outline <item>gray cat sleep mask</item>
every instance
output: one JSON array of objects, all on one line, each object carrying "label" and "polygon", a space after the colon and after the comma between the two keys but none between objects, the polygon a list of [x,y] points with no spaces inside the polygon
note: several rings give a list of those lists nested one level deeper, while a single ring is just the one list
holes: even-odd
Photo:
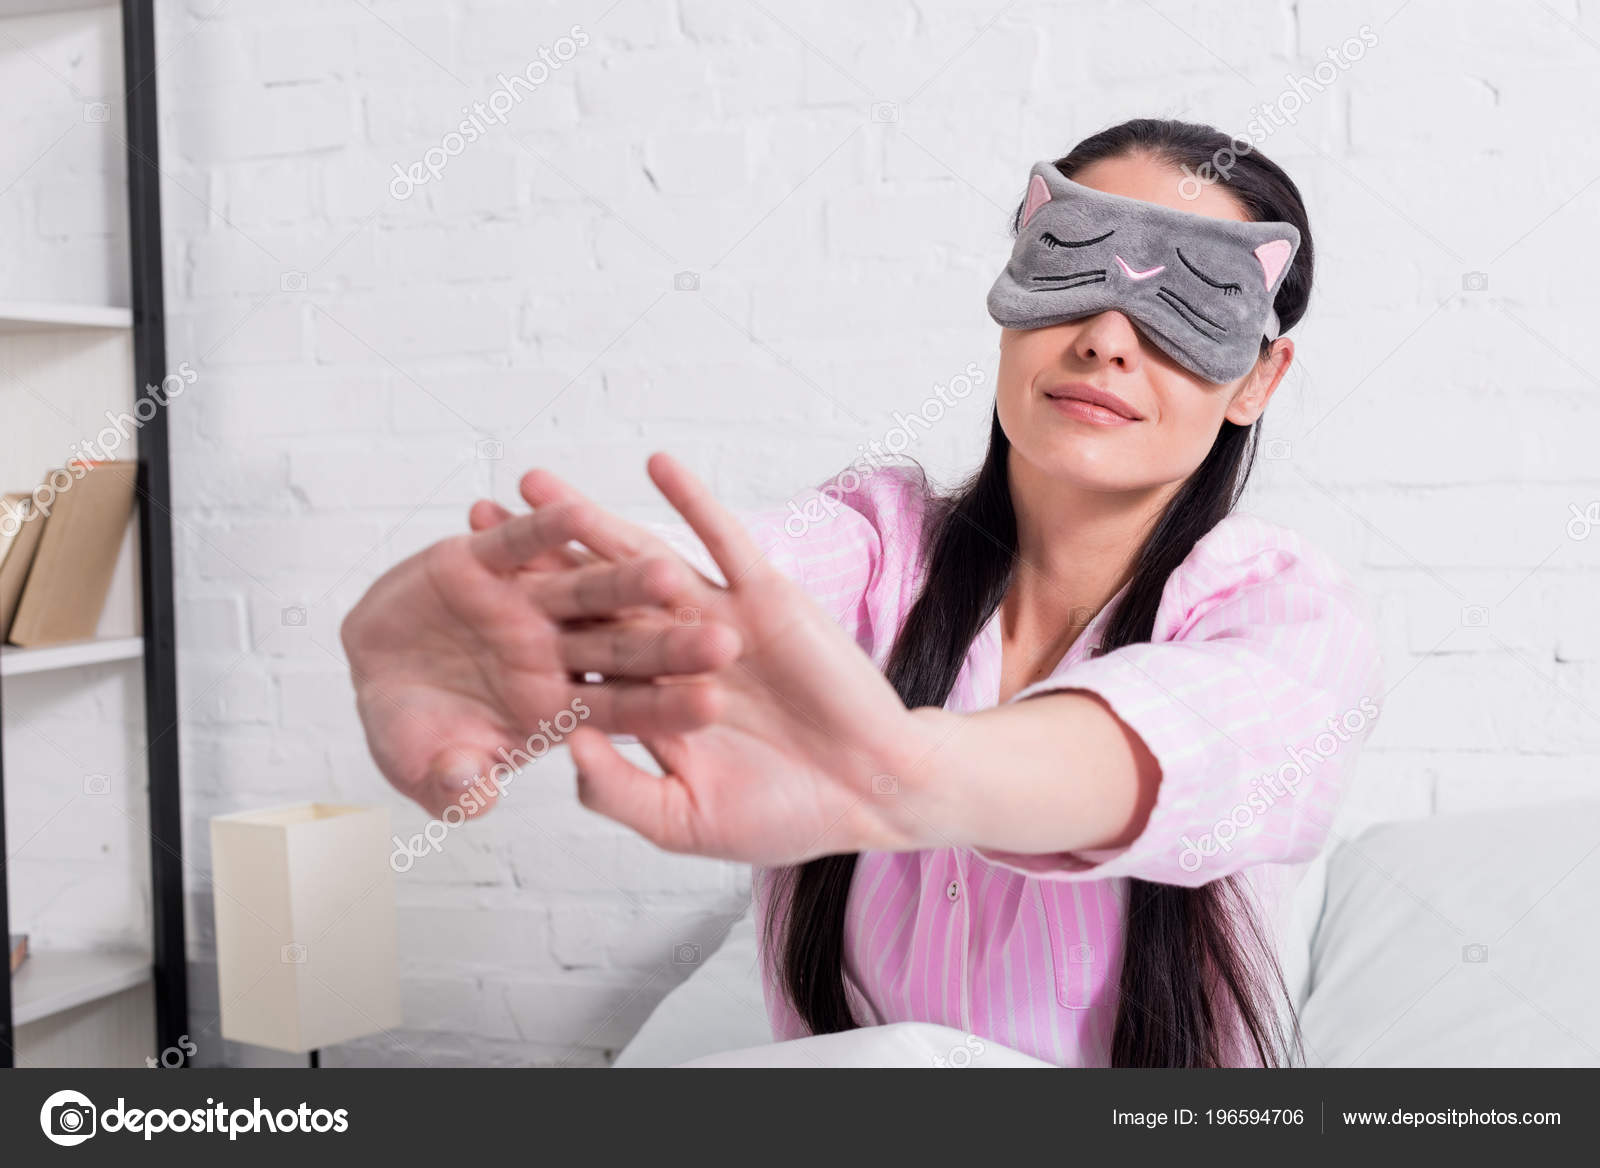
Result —
[{"label": "gray cat sleep mask", "polygon": [[1069,180],[1048,160],[1034,164],[1012,256],[987,295],[987,310],[998,325],[1018,329],[1040,328],[1112,310],[1123,312],[1151,342],[1178,363],[1208,381],[1220,384],[1245,376],[1257,359],[1262,338],[1275,339],[1279,329],[1273,300],[1301,242],[1298,230],[1288,222],[1247,222],[1215,218],[1088,188]]}]

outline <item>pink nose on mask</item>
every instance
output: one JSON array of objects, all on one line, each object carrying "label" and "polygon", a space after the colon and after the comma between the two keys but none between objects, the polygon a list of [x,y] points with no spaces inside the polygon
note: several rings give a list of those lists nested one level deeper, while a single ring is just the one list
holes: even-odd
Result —
[{"label": "pink nose on mask", "polygon": [[1150,278],[1165,270],[1165,265],[1160,265],[1141,272],[1133,271],[1120,255],[1115,255],[1114,258],[1125,275],[1129,278],[1136,281]]}]

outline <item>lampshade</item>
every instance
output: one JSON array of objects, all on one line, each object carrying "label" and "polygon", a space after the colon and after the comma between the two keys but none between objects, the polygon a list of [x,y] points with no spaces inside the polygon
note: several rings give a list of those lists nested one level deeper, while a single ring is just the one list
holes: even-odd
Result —
[{"label": "lampshade", "polygon": [[389,862],[389,814],[383,807],[306,803],[213,817],[211,828],[215,926],[223,1038],[285,1051],[304,1052],[397,1027],[401,1021],[398,984],[394,874]]}]

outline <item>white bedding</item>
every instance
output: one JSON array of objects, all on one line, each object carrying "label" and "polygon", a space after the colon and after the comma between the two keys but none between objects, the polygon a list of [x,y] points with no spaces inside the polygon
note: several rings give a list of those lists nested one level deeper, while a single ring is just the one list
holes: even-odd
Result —
[{"label": "white bedding", "polygon": [[947,1027],[925,1023],[903,1022],[755,1046],[697,1058],[678,1065],[687,1068],[744,1068],[767,1067],[805,1068],[1049,1068],[1053,1065],[989,1040]]}]

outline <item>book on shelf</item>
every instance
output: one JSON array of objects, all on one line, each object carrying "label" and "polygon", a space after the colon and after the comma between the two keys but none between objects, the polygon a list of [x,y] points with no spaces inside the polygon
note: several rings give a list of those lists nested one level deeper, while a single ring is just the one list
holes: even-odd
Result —
[{"label": "book on shelf", "polygon": [[43,524],[7,636],[10,643],[28,648],[93,638],[106,600],[132,509],[138,464],[130,460],[104,461],[75,461],[67,468],[51,472],[33,498]]},{"label": "book on shelf", "polygon": [[28,955],[28,934],[9,934],[9,963],[10,973],[14,975],[26,959]]},{"label": "book on shelf", "polygon": [[0,644],[7,635],[44,527],[44,518],[34,504],[31,493],[8,493],[0,497]]}]

